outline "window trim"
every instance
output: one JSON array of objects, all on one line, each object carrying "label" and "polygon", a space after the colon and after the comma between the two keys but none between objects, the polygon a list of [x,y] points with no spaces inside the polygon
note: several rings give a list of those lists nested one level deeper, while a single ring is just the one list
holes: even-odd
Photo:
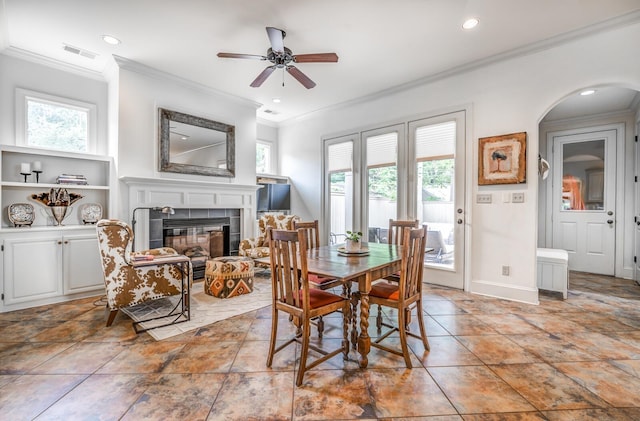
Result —
[{"label": "window trim", "polygon": [[[98,147],[97,136],[97,108],[96,104],[81,101],[36,91],[20,88],[16,88],[16,94],[15,98],[16,102],[16,122],[15,127],[16,141],[16,145],[36,149],[43,149],[67,152],[97,154]],[[27,104],[29,100],[57,105],[87,112],[87,151],[72,151],[60,149],[43,148],[43,147],[28,144],[27,123],[27,117],[28,109]]]}]

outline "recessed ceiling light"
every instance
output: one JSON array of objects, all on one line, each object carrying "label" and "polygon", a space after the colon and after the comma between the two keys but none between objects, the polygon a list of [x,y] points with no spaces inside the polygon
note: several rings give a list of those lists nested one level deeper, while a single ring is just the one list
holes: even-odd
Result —
[{"label": "recessed ceiling light", "polygon": [[477,18],[469,18],[471,19],[467,19],[463,24],[462,27],[467,30],[475,28],[478,25],[479,21]]},{"label": "recessed ceiling light", "polygon": [[118,45],[122,42],[120,40],[112,36],[108,35],[103,35],[102,37],[103,41],[109,44],[114,45]]},{"label": "recessed ceiling light", "polygon": [[275,103],[280,103],[281,101],[281,99],[279,98],[274,98],[271,100]]},{"label": "recessed ceiling light", "polygon": [[581,96],[586,96],[591,95],[595,93],[595,90],[589,89],[591,90],[585,90],[580,93]]}]

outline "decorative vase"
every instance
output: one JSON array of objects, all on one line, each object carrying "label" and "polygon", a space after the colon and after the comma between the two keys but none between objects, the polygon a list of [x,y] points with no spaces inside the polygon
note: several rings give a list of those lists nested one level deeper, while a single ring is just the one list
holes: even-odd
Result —
[{"label": "decorative vase", "polygon": [[63,206],[49,206],[48,208],[56,224],[54,225],[59,226],[63,225],[62,222],[67,215],[71,212],[72,206],[67,206],[61,205]]},{"label": "decorative vase", "polygon": [[347,239],[345,242],[345,250],[349,252],[356,252],[360,250],[361,246],[361,242],[358,240],[353,240]]}]

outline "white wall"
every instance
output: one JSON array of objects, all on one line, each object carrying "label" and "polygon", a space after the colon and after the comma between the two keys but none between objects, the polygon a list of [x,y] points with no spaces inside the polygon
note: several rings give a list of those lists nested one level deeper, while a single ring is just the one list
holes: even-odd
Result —
[{"label": "white wall", "polygon": [[[321,198],[321,137],[405,119],[413,115],[431,116],[445,109],[459,109],[469,103],[467,127],[472,143],[472,156],[467,156],[467,168],[470,179],[468,198],[474,198],[477,192],[490,192],[499,198],[504,191],[524,191],[525,204],[501,203],[497,199],[490,205],[465,204],[470,242],[468,246],[470,265],[466,269],[467,284],[470,291],[529,302],[537,304],[536,265],[538,179],[537,175],[538,123],[548,110],[567,95],[587,86],[615,83],[640,90],[640,55],[635,53],[640,35],[640,23],[569,42],[548,49],[428,83],[359,103],[315,113],[299,120],[283,124],[279,131],[281,173],[292,178],[300,200],[294,200],[292,212],[306,218],[320,218]],[[521,131],[528,132],[527,165],[527,183],[513,186],[477,186],[477,138]],[[511,277],[501,276],[501,265],[511,265]]]},{"label": "white wall", "polygon": [[19,57],[2,53],[0,59],[0,144],[16,145],[15,110],[15,88],[21,88],[89,103],[95,104],[97,108],[97,135],[98,153],[104,155],[108,154],[107,141],[107,84],[102,76],[88,72],[80,72],[75,73],[63,70],[35,61],[37,59],[26,56]]},{"label": "white wall", "polygon": [[[119,70],[118,75],[119,84],[117,92],[119,104],[117,120],[118,134],[118,151],[117,156],[119,177],[163,178],[176,180],[204,181],[208,182],[255,185],[255,175],[256,104],[249,101],[230,97],[143,66],[136,63],[118,59]],[[159,152],[157,107],[164,108],[230,124],[235,126],[236,176],[232,178],[177,174],[158,171],[158,156]],[[126,218],[129,212],[127,189],[121,186],[120,207],[121,217]]]}]

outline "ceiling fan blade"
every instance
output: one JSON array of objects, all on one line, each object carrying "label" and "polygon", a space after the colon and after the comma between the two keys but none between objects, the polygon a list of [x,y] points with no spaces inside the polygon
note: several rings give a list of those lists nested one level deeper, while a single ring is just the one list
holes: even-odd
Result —
[{"label": "ceiling fan blade", "polygon": [[247,59],[251,59],[266,60],[267,58],[266,56],[258,55],[245,54],[235,53],[231,53],[219,52],[216,57],[223,58],[230,58]]},{"label": "ceiling fan blade", "polygon": [[280,53],[284,52],[284,45],[283,40],[286,35],[285,31],[277,28],[271,27],[266,27],[266,28],[271,45],[272,50],[275,52],[280,52]]},{"label": "ceiling fan blade", "polygon": [[304,86],[308,89],[310,89],[316,86],[316,84],[302,72],[297,68],[294,66],[290,65],[286,67],[287,72],[288,72],[297,80]]},{"label": "ceiling fan blade", "polygon": [[258,76],[250,85],[252,87],[260,87],[262,84],[276,68],[277,66],[273,65],[275,66],[270,66],[265,68]]},{"label": "ceiling fan blade", "polygon": [[298,63],[319,62],[338,62],[338,58],[337,54],[333,53],[317,53],[315,54],[307,54],[295,55],[292,57],[294,62]]}]

